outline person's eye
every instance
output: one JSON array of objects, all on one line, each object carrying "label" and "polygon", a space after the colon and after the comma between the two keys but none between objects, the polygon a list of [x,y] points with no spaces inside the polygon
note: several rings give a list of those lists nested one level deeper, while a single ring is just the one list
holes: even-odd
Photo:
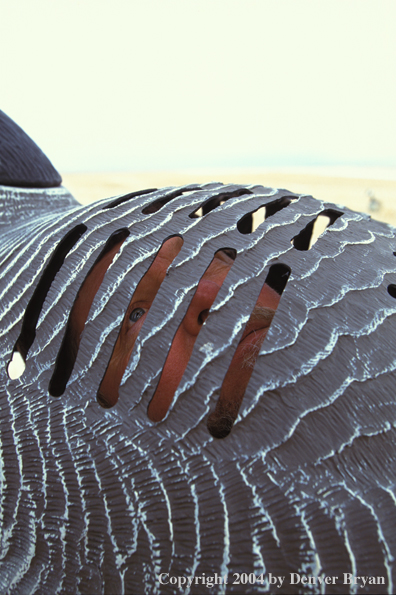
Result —
[{"label": "person's eye", "polygon": [[133,323],[135,323],[145,314],[146,310],[140,307],[133,309],[129,317],[129,320]]}]

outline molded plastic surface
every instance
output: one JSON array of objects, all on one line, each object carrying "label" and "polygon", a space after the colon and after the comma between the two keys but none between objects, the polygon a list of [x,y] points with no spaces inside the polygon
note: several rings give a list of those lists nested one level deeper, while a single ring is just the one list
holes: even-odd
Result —
[{"label": "molded plastic surface", "polygon": [[[344,593],[351,588],[342,583],[343,573],[385,578],[386,585],[358,588],[361,593],[394,593],[396,546],[396,435],[395,373],[396,301],[386,288],[396,283],[395,230],[358,213],[305,196],[259,186],[213,185],[168,188],[137,196],[105,210],[111,199],[82,208],[61,189],[56,193],[0,189],[3,211],[0,248],[1,297],[0,302],[1,367],[0,371],[1,509],[2,525],[0,591],[28,593],[176,593],[176,586],[158,584],[160,573],[176,576],[229,575],[229,585],[213,587],[213,593],[306,592],[301,585],[290,585],[290,574],[339,576],[337,584],[326,587],[326,593]],[[270,266],[278,261],[293,271],[257,361],[234,428],[223,441],[209,435],[205,421],[217,402],[222,381]],[[146,413],[173,338],[198,283],[216,250],[226,245],[239,253],[217,296],[209,316],[198,337],[172,407],[161,423],[151,423]],[[180,233],[185,242],[162,284],[137,341],[122,382],[117,406],[105,411],[95,398],[131,295],[165,238]],[[107,271],[90,310],[70,382],[61,398],[49,397],[48,386],[73,302],[83,281],[111,233],[125,227],[130,233]],[[88,229],[69,252],[44,301],[23,377],[9,380],[6,369],[28,303],[53,252],[67,232],[80,223]],[[294,249],[292,240],[326,208],[343,212],[308,251]],[[296,199],[264,221],[252,234],[238,231],[238,221],[246,214],[285,196]],[[269,584],[233,585],[234,573],[285,575],[283,587],[274,589]],[[235,195],[200,218],[190,217],[205,201],[230,191]],[[201,594],[205,589],[201,583],[181,592]],[[156,200],[165,206],[151,213],[147,207]],[[27,208],[30,216],[20,220],[14,214]],[[42,207],[51,201],[53,211]],[[311,592],[323,592],[317,584]]]}]

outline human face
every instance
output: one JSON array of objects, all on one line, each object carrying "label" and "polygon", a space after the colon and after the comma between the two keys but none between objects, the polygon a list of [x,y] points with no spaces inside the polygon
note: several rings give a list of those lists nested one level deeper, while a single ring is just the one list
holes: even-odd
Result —
[{"label": "human face", "polygon": [[278,293],[265,283],[262,288],[255,306],[249,319],[222,384],[220,396],[215,409],[208,418],[208,429],[215,438],[225,438],[231,430],[237,416],[261,346],[267,334],[281,297]]},{"label": "human face", "polygon": [[181,237],[175,236],[164,242],[152,264],[137,286],[124,318],[119,335],[104,377],[99,388],[97,399],[102,406],[108,408],[114,406],[118,399],[118,388],[132,352],[137,337],[143,325],[153,301],[164,279],[169,266],[182,247],[183,241]]},{"label": "human face", "polygon": [[[186,313],[174,337],[154,395],[148,407],[148,416],[153,421],[159,421],[164,418],[172,402],[175,391],[179,385],[192,353],[195,341],[209,313],[211,307],[234,261],[234,256],[231,250],[224,249],[217,252],[200,281]],[[280,296],[265,283],[244,331],[224,380],[218,404],[209,419],[208,426],[214,436],[222,437],[228,434],[236,417],[261,344],[266,335],[279,301]],[[157,292],[173,259],[181,249],[182,241],[180,237],[173,237],[164,243],[153,263],[139,284],[128,307],[112,356],[98,393],[98,400],[104,407],[110,407],[117,402],[119,385],[133,349],[134,344]],[[225,426],[230,429],[225,433]]]},{"label": "human face", "polygon": [[181,380],[192,353],[195,342],[198,335],[221,286],[234,262],[234,258],[230,256],[227,250],[219,250],[215,255],[200,281],[186,313],[175,335],[162,372],[158,386],[148,408],[148,416],[153,421],[160,421],[165,416],[172,401],[175,392]]},{"label": "human face", "polygon": [[82,333],[91,307],[96,294],[102,282],[107,270],[126,238],[129,234],[128,230],[124,228],[112,234],[95,263],[82,284],[79,290],[71,310],[62,342],[55,364],[54,371],[49,384],[49,393],[53,396],[62,396],[73,369],[79,348]]}]

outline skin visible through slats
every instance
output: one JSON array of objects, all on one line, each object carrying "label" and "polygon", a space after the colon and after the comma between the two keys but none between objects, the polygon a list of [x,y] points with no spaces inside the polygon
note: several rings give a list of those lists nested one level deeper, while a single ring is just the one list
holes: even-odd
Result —
[{"label": "skin visible through slats", "polygon": [[[221,286],[225,279],[234,261],[227,251],[220,250],[216,254],[200,281],[185,316],[176,333],[167,357],[157,388],[148,408],[148,415],[151,420],[157,422],[165,417],[189,361],[197,337]],[[252,314],[247,324],[224,381],[216,409],[209,418],[209,426],[214,436],[221,437],[228,434],[236,417],[252,372],[261,345],[267,333],[280,299],[280,295],[265,283]],[[138,285],[128,308],[108,366],[97,395],[99,403],[105,407],[112,407],[118,400],[118,389],[138,335],[153,301],[172,261],[181,249],[182,241],[181,237],[172,237],[164,243],[153,263]],[[228,429],[226,433],[221,429],[225,424]]]},{"label": "skin visible through slats", "polygon": [[77,296],[70,321],[73,349],[77,346],[78,340],[84,327],[91,306],[94,298],[103,280],[104,276],[114,257],[119,250],[124,240],[121,240],[104,256],[87,277],[84,286]]},{"label": "skin visible through slats", "polygon": [[192,353],[195,342],[204,322],[207,318],[211,307],[234,261],[225,251],[219,249],[200,281],[186,313],[175,335],[162,372],[158,386],[148,408],[148,416],[153,421],[159,421],[164,418],[173,399],[174,394],[181,380]]},{"label": "skin visible through slats", "polygon": [[70,377],[78,352],[81,336],[91,307],[96,294],[103,280],[109,266],[120,249],[128,234],[127,230],[122,230],[112,235],[98,260],[94,265],[84,281],[77,295],[70,314],[65,334],[57,359],[54,372],[49,385],[49,393],[53,396],[61,396],[66,388],[66,384]]},{"label": "skin visible through slats", "polygon": [[[259,242],[230,231],[216,247],[229,244],[238,248],[238,258],[250,250],[252,263],[271,262],[275,246],[278,259],[293,267],[294,277],[278,320],[280,334],[271,333],[272,348],[259,356],[248,389],[254,397],[243,410],[243,419],[225,441],[208,438],[203,419],[207,403],[198,403],[199,395],[211,395],[211,411],[215,410],[214,392],[222,382],[211,370],[234,355],[226,345],[215,362],[199,370],[195,386],[189,386],[178,404],[159,426],[149,420],[144,407],[121,407],[107,414],[93,402],[110,353],[99,352],[91,367],[68,386],[67,399],[49,400],[46,389],[54,352],[44,338],[58,341],[59,333],[51,333],[55,314],[68,315],[64,310],[44,308],[38,330],[40,342],[32,352],[32,374],[17,382],[4,378],[1,410],[3,531],[1,581],[4,592],[95,592],[158,593],[158,573],[228,576],[233,581],[234,572],[286,576],[283,588],[273,590],[286,593],[305,590],[303,585],[289,585],[290,573],[320,571],[322,576],[340,576],[334,588],[317,583],[309,591],[391,593],[395,591],[395,457],[394,348],[396,300],[387,290],[396,284],[395,233],[386,226],[346,212],[344,224],[327,233],[321,249],[305,254],[290,248],[290,240],[325,207],[304,196],[299,203],[276,218]],[[3,302],[1,347],[8,358],[14,342],[3,332],[19,320],[20,302],[11,303],[30,276],[23,272]],[[242,313],[236,295],[205,323],[217,349],[230,339],[231,329],[216,329],[216,318],[232,326]],[[182,262],[192,261],[191,277],[181,279],[175,270],[165,279],[167,295],[191,286],[195,256],[207,241],[202,220]],[[101,340],[107,341],[115,318],[114,300],[90,323]],[[143,374],[160,379],[160,363],[145,358],[134,380],[139,389],[145,385]],[[343,584],[343,573],[364,574],[383,582],[369,586]],[[162,344],[169,351],[169,330],[162,327],[149,338],[153,356]],[[229,203],[222,212],[227,229],[247,208]],[[128,270],[143,259],[131,242],[119,260],[128,259]],[[160,233],[148,226],[147,235],[168,237],[181,227],[165,223]],[[55,281],[75,298],[66,267]],[[128,213],[116,224],[132,227],[129,204],[113,214]],[[80,369],[91,362],[89,350],[79,351]],[[46,255],[48,243],[41,246],[38,226],[38,244],[28,252]],[[249,592],[266,588],[258,584],[235,587],[238,592]],[[88,241],[99,253],[104,234]],[[252,366],[250,348],[244,349],[243,366]],[[112,210],[100,214],[98,225],[108,220],[112,224]],[[109,272],[111,277],[125,272],[121,262]],[[132,292],[126,276],[123,289],[128,292],[125,310]],[[32,234],[37,223],[28,221],[26,235]],[[71,219],[84,220],[87,212],[83,209]],[[226,404],[231,403],[231,391],[223,394]],[[253,197],[252,211],[263,199]],[[15,246],[24,244],[16,231]],[[179,200],[189,214],[193,207]]]},{"label": "skin visible through slats", "polygon": [[255,306],[245,328],[222,385],[219,399],[214,412],[208,418],[208,429],[215,438],[223,438],[228,435],[237,416],[261,346],[267,334],[281,297],[275,290],[265,283],[262,288]]},{"label": "skin visible through slats", "polygon": [[[104,407],[112,407],[118,401],[118,388],[132,352],[137,337],[143,325],[152,303],[164,279],[169,266],[179,252],[183,244],[182,237],[176,236],[165,241],[147,272],[140,281],[135,291],[124,318],[117,341],[114,347],[112,355],[98,392],[97,397],[98,402]],[[137,318],[135,322],[130,319],[134,311],[141,315],[132,317]]]}]

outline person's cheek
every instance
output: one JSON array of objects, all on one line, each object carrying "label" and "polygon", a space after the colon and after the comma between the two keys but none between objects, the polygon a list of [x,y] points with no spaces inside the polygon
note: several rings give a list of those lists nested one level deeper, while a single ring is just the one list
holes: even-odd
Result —
[{"label": "person's cheek", "polygon": [[244,340],[239,343],[222,384],[219,400],[215,409],[208,418],[208,428],[212,435],[217,438],[223,438],[228,435],[238,414],[248,384],[253,371],[255,362],[262,343],[268,332],[269,327],[250,333]]},{"label": "person's cheek", "polygon": [[118,389],[132,352],[137,337],[147,315],[147,311],[137,322],[132,325],[129,320],[125,320],[115,346],[109,363],[99,389],[97,397],[99,403],[104,407],[109,408],[115,405],[118,400]]},{"label": "person's cheek", "polygon": [[233,263],[231,258],[229,263],[225,263],[215,255],[212,261],[199,282],[196,290],[185,315],[175,335],[161,374],[157,388],[148,407],[148,415],[151,420],[157,422],[164,418],[171,404],[193,351],[195,341],[206,319],[223,282]]},{"label": "person's cheek", "polygon": [[162,420],[166,414],[172,402],[175,392],[179,385],[191,355],[196,337],[189,334],[182,324],[179,328],[167,357],[159,382],[153,397],[148,407],[148,417],[155,422]]}]

